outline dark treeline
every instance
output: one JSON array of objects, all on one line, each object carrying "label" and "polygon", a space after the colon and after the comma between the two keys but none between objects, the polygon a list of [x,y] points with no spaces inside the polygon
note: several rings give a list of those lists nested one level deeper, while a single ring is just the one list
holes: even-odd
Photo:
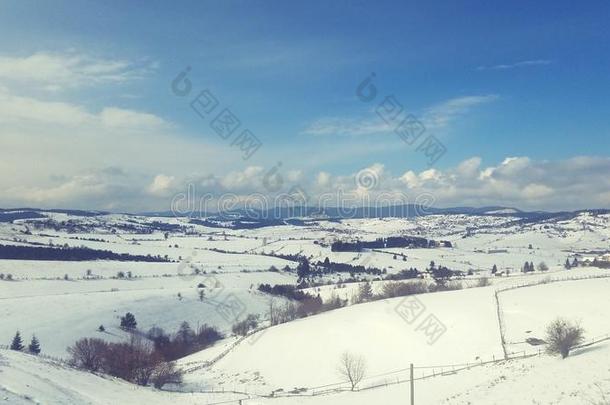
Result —
[{"label": "dark treeline", "polygon": [[289,225],[298,226],[305,226],[307,222],[298,218],[282,218],[275,216],[269,216],[257,214],[249,215],[245,212],[246,215],[238,217],[230,216],[211,217],[203,219],[192,219],[188,222],[195,224],[216,228],[221,228],[234,230],[249,229],[256,229],[266,227]]},{"label": "dark treeline", "polygon": [[17,212],[0,212],[0,222],[6,222],[10,223],[15,220],[26,219],[31,219],[46,218],[45,216],[33,211],[19,211]]},{"label": "dark treeline", "polygon": [[390,237],[386,238],[379,238],[373,241],[363,241],[347,242],[337,241],[331,244],[331,251],[336,252],[360,252],[364,249],[400,248],[404,247],[413,248],[425,248],[437,246],[436,242],[420,237]]},{"label": "dark treeline", "polygon": [[423,275],[415,268],[411,268],[409,269],[405,269],[395,274],[389,274],[384,278],[387,280],[396,280],[411,279],[420,277]]},{"label": "dark treeline", "polygon": [[144,224],[143,225],[150,229],[166,232],[184,232],[187,228],[183,226],[178,224],[173,224],[156,221],[152,221],[152,222]]},{"label": "dark treeline", "polygon": [[120,254],[105,250],[99,250],[82,247],[63,247],[57,248],[26,246],[0,245],[0,259],[29,260],[69,261],[111,260],[120,261],[151,262],[169,262],[170,260],[159,256]]},{"label": "dark treeline", "polygon": [[265,256],[279,258],[290,261],[299,262],[300,262],[307,259],[305,256],[297,254],[293,254],[271,253],[267,253],[263,252],[259,255]]},{"label": "dark treeline", "polygon": [[172,361],[204,349],[212,345],[217,341],[223,338],[223,335],[215,328],[206,324],[200,326],[197,330],[193,330],[187,322],[183,322],[177,332],[173,335],[165,332],[162,328],[156,327],[151,328],[146,334],[146,338],[152,341],[155,349],[162,357],[166,361]]},{"label": "dark treeline", "polygon": [[309,295],[297,289],[297,287],[293,285],[284,284],[272,286],[268,284],[259,284],[258,290],[264,293],[277,296],[282,296],[292,300],[302,301],[309,297]]},{"label": "dark treeline", "polygon": [[339,273],[360,274],[381,275],[386,273],[386,271],[375,267],[366,267],[362,265],[353,265],[346,263],[342,263],[332,262],[327,258],[323,261],[318,261],[315,266],[315,270],[314,268],[311,275],[316,275],[316,273],[326,274],[329,273]]},{"label": "dark treeline", "polygon": [[118,222],[111,225],[105,224],[94,225],[81,223],[77,220],[58,221],[51,219],[26,221],[27,225],[35,229],[51,229],[58,232],[63,231],[70,233],[94,233],[96,227],[102,227],[111,229],[111,232],[116,233],[118,230],[131,233],[151,234],[157,231],[168,232],[184,232],[187,228],[178,224],[170,224],[158,221],[152,221],[148,223],[142,223],[129,218],[126,222]]},{"label": "dark treeline", "polygon": [[323,285],[315,283],[315,278],[328,273],[338,272],[350,274],[350,278],[343,280],[343,282],[358,282],[357,275],[362,273],[379,276],[376,280],[402,280],[418,278],[423,278],[426,273],[438,282],[446,281],[455,278],[463,278],[464,272],[449,269],[445,266],[438,266],[432,261],[429,267],[422,271],[420,271],[416,268],[403,269],[394,274],[388,274],[386,269],[381,270],[374,267],[365,267],[361,265],[352,265],[345,263],[335,263],[326,258],[325,260],[310,264],[308,260],[302,258],[297,268],[297,274],[299,278],[301,288]]},{"label": "dark treeline", "polygon": [[204,219],[191,219],[190,223],[216,228],[221,228],[234,230],[251,229],[256,229],[265,227],[286,225],[287,221],[280,219],[239,219],[227,221],[228,220]]}]

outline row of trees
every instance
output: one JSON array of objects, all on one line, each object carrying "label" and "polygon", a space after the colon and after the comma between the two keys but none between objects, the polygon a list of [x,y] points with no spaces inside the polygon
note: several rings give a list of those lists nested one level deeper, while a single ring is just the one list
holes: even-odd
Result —
[{"label": "row of trees", "polygon": [[306,299],[299,301],[290,301],[280,305],[276,300],[270,299],[267,314],[271,325],[275,325],[285,323],[297,319],[302,318],[324,312],[343,307],[347,305],[347,301],[336,296],[324,303],[319,295],[315,296],[308,295]]},{"label": "row of trees", "polygon": [[336,252],[360,252],[365,249],[399,248],[403,247],[418,248],[436,247],[437,242],[420,237],[404,237],[399,237],[378,238],[374,241],[360,241],[350,242],[336,241],[331,244],[331,251]]},{"label": "row of trees", "polygon": [[251,331],[257,328],[259,324],[259,314],[249,314],[245,319],[236,323],[232,327],[232,332],[236,334],[236,335],[245,336]]},{"label": "row of trees", "polygon": [[390,282],[384,283],[378,293],[374,293],[372,287],[371,283],[367,281],[360,284],[357,292],[353,298],[354,303],[359,303],[384,299],[441,291],[446,291],[451,290],[462,289],[462,284],[456,281],[450,282],[441,281],[433,283],[421,280],[407,282]]},{"label": "row of trees", "polygon": [[385,273],[387,271],[374,267],[367,267],[360,265],[352,265],[348,263],[341,263],[331,262],[327,256],[324,261],[319,261],[314,264],[309,262],[308,258],[299,257],[299,263],[297,266],[297,276],[302,280],[331,273],[350,273],[352,277],[356,274],[363,274],[380,275]]},{"label": "row of trees", "polygon": [[145,255],[133,255],[125,253],[117,253],[107,250],[100,250],[83,247],[62,247],[58,248],[31,246],[5,245],[0,245],[0,259],[29,260],[69,261],[111,260],[122,261],[153,262],[169,262],[170,260],[159,256]]},{"label": "row of trees", "polygon": [[[196,331],[192,329],[189,323],[184,320],[175,334],[166,333],[162,328],[155,326],[148,330],[143,336],[153,343],[156,351],[167,361],[175,360],[210,346],[217,341],[223,338],[223,335],[215,328],[206,324],[199,327]],[[134,314],[128,312],[120,318],[120,328],[128,332],[137,334],[137,321]],[[103,325],[97,330],[104,331]]]},{"label": "row of trees", "polygon": [[300,301],[304,300],[309,297],[309,295],[297,289],[297,287],[292,285],[286,284],[280,284],[272,286],[268,284],[259,284],[258,290],[264,293],[277,296],[282,296],[292,300]]},{"label": "row of trees", "polygon": [[164,360],[169,361],[175,360],[183,357],[195,352],[205,349],[224,337],[217,329],[206,324],[201,325],[197,330],[193,330],[188,322],[182,322],[178,330],[173,334],[168,334],[161,328],[156,326],[150,329],[146,334],[146,338],[153,342],[155,350],[161,355]]},{"label": "row of trees", "polygon": [[[23,343],[21,335],[19,331],[17,331],[14,337],[11,342],[10,349],[16,351],[22,351],[26,348]],[[27,350],[29,353],[37,355],[41,352],[40,342],[34,334],[31,339],[30,343],[27,348]]]},{"label": "row of trees", "polygon": [[128,343],[112,343],[96,338],[83,338],[77,341],[71,346],[67,350],[71,357],[70,362],[73,366],[92,372],[103,372],[139,385],[148,385],[152,382],[156,388],[161,388],[168,383],[180,383],[182,379],[182,371],[176,368],[175,363],[164,361],[163,357],[155,350],[153,345],[133,333]]},{"label": "row of trees", "polygon": [[[526,261],[522,268],[522,273],[534,272],[536,269],[533,263],[534,262],[529,262],[529,263]],[[540,262],[536,268],[540,271],[548,271],[549,269],[548,265],[544,262]]]},{"label": "row of trees", "polygon": [[[205,324],[199,327],[196,331],[191,328],[188,322],[183,322],[175,333],[171,334],[156,326],[144,333],[137,331],[137,322],[134,315],[128,312],[121,319],[121,329],[130,332],[130,342],[114,343],[97,338],[84,338],[77,341],[67,349],[70,356],[70,363],[76,367],[92,372],[103,372],[140,385],[148,385],[152,383],[156,388],[161,388],[168,383],[180,383],[182,376],[182,371],[176,368],[174,361],[189,354],[202,350],[224,337],[216,328]],[[99,331],[105,331],[104,327],[100,326]]]}]

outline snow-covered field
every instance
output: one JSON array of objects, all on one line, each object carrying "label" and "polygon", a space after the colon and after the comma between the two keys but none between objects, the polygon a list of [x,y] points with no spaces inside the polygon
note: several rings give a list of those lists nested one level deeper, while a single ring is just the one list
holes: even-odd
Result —
[{"label": "snow-covered field", "polygon": [[[211,403],[227,400],[247,399],[245,395],[213,395],[202,391],[230,389],[251,394],[246,404],[336,404],[403,403],[408,396],[408,383],[355,392],[307,397],[313,393],[346,385],[336,370],[340,355],[346,350],[367,359],[367,375],[360,388],[408,378],[409,363],[416,365],[416,377],[443,372],[461,365],[501,359],[504,355],[494,292],[518,285],[581,277],[610,275],[610,270],[587,267],[564,270],[565,259],[610,249],[610,216],[584,213],[567,220],[553,220],[523,224],[508,216],[435,215],[408,219],[354,219],[338,221],[311,220],[304,226],[285,225],[250,229],[213,228],[191,223],[185,218],[141,217],[115,214],[90,217],[45,213],[51,220],[83,226],[80,231],[35,227],[33,222],[0,223],[0,244],[27,246],[84,246],[113,252],[166,257],[170,262],[0,260],[0,344],[8,344],[18,329],[27,341],[34,333],[40,340],[44,354],[66,358],[66,347],[81,337],[100,337],[110,341],[124,341],[129,335],[119,328],[119,317],[132,311],[142,332],[156,325],[172,332],[185,320],[194,327],[205,323],[216,326],[228,336],[216,345],[178,361],[187,371],[182,389],[196,394],[162,392],[63,368],[28,355],[0,351],[0,398],[12,403],[29,403],[25,395],[40,403],[114,403],[119,394],[129,391],[134,403]],[[273,256],[298,254],[313,263],[324,260],[383,269],[390,275],[414,267],[424,271],[431,262],[473,274],[460,281],[467,289],[383,300],[350,306],[265,329],[240,341],[231,336],[231,324],[253,312],[265,320],[270,296],[257,290],[259,283],[297,285],[296,262]],[[610,348],[603,342],[579,351],[565,361],[545,355],[479,366],[455,374],[419,380],[417,398],[424,403],[466,404],[471,403],[586,403],[585,393],[595,396],[594,382],[608,388]],[[498,294],[508,352],[531,352],[539,349],[524,342],[527,337],[543,338],[546,324],[559,315],[582,323],[588,339],[610,333],[608,316],[610,279],[597,278],[577,281],[562,281],[503,291]],[[358,252],[331,252],[329,245],[334,241],[368,240],[401,235],[451,241],[453,248],[415,249],[400,248]],[[327,300],[334,296],[350,300],[360,286],[359,282],[314,287],[306,290]],[[228,298],[238,302],[240,316],[228,318],[218,308]],[[524,275],[520,270],[524,262],[547,263],[549,271]],[[270,399],[259,395],[279,394],[300,388],[305,397]],[[380,276],[356,275],[357,279],[371,278],[374,293],[389,281],[376,281]],[[334,282],[351,278],[349,273],[331,274],[318,281]],[[156,228],[161,224],[182,226],[166,233]],[[494,277],[490,272],[493,265],[510,276]],[[489,277],[490,287],[475,287],[481,277]],[[229,349],[225,355],[208,367],[206,362]],[[424,310],[412,320],[414,306]],[[204,284],[204,299],[198,294]]]},{"label": "snow-covered field", "polygon": [[[118,400],[139,403],[167,404],[172,403],[224,403],[261,404],[354,405],[377,403],[403,403],[410,393],[409,383],[391,384],[396,378],[404,380],[404,373],[385,373],[402,368],[412,360],[416,366],[415,377],[432,374],[432,369],[418,367],[436,364],[435,374],[439,374],[444,363],[444,374],[415,381],[416,403],[435,404],[578,404],[601,403],[603,393],[610,389],[610,343],[606,341],[574,351],[566,360],[544,354],[537,356],[476,366],[476,357],[471,368],[453,373],[447,363],[468,361],[478,351],[495,350],[500,358],[499,339],[492,308],[465,309],[475,305],[482,306],[490,300],[492,292],[488,287],[427,295],[420,297],[430,311],[447,322],[448,332],[426,350],[425,336],[416,334],[391,308],[398,299],[362,304],[269,329],[251,345],[247,340],[209,370],[199,370],[187,375],[185,388],[193,393],[169,393],[130,385],[120,380],[92,375],[53,364],[30,355],[0,350],[0,399],[18,404],[31,402],[113,404]],[[336,358],[345,348],[364,354],[368,363],[367,376],[362,387],[386,381],[388,385],[372,389],[312,396],[281,396],[272,398],[255,395],[254,391],[271,391],[277,382],[300,387],[330,379],[338,379],[333,372]],[[550,287],[562,288],[570,286],[563,294],[582,294],[588,292],[593,280],[568,281],[513,290],[525,306]],[[533,306],[530,318],[519,326],[534,329],[542,318],[563,314],[564,307],[558,307],[554,313],[541,306]],[[223,350],[221,345],[183,359],[184,364],[191,366]],[[249,394],[216,394],[196,392],[205,388],[247,390]],[[608,312],[610,302],[599,301],[598,310]],[[332,324],[337,326],[328,331],[311,328]],[[214,387],[196,386],[208,380],[216,381]],[[444,296],[452,305],[436,305]],[[587,311],[583,309],[581,318],[587,319]],[[517,327],[509,321],[509,332]],[[250,381],[240,384],[239,379]]]}]

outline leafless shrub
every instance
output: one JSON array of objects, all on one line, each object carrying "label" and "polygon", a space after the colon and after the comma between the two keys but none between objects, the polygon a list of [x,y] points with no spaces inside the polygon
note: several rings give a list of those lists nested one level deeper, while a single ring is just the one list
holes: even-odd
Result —
[{"label": "leafless shrub", "polygon": [[560,354],[564,358],[568,357],[570,350],[584,341],[584,329],[577,324],[572,323],[564,319],[558,318],[548,325],[546,331],[547,351],[552,354]]},{"label": "leafless shrub", "polygon": [[152,375],[151,380],[156,389],[160,389],[166,384],[171,383],[175,384],[179,384],[182,382],[183,372],[182,370],[176,368],[175,362],[165,362],[158,365],[154,370]]},{"label": "leafless shrub", "polygon": [[95,372],[101,370],[104,366],[104,362],[107,350],[108,350],[108,345],[104,340],[95,338],[84,338],[77,341],[71,346],[67,350],[71,357],[70,362],[75,366],[90,371]]},{"label": "leafless shrub", "polygon": [[365,359],[361,356],[352,354],[348,352],[344,352],[341,356],[338,368],[338,373],[349,381],[351,385],[351,390],[354,391],[357,385],[361,382],[365,375],[366,371],[366,363]]},{"label": "leafless shrub", "polygon": [[429,292],[429,287],[427,283],[423,281],[416,281],[412,282],[392,282],[384,284],[380,295],[384,298],[389,298],[412,295],[415,294],[420,294]]},{"label": "leafless shrub", "polygon": [[485,287],[491,285],[490,279],[486,277],[482,277],[481,279],[480,277],[477,283],[477,287]]},{"label": "leafless shrub", "polygon": [[258,326],[258,320],[259,316],[255,314],[249,314],[245,319],[236,323],[232,327],[232,331],[236,334],[242,336],[246,336],[250,330],[256,329]]},{"label": "leafless shrub", "polygon": [[370,282],[366,281],[359,286],[357,294],[355,298],[355,303],[360,303],[369,301],[373,299],[373,291]]}]

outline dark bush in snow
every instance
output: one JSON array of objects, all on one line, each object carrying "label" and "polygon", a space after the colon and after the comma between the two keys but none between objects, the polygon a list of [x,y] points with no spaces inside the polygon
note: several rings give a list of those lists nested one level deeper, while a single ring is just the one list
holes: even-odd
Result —
[{"label": "dark bush in snow", "polygon": [[584,339],[584,329],[577,324],[572,323],[564,319],[558,318],[548,325],[546,331],[547,351],[552,354],[560,354],[564,358],[568,357],[570,351],[576,346],[582,343]]}]

